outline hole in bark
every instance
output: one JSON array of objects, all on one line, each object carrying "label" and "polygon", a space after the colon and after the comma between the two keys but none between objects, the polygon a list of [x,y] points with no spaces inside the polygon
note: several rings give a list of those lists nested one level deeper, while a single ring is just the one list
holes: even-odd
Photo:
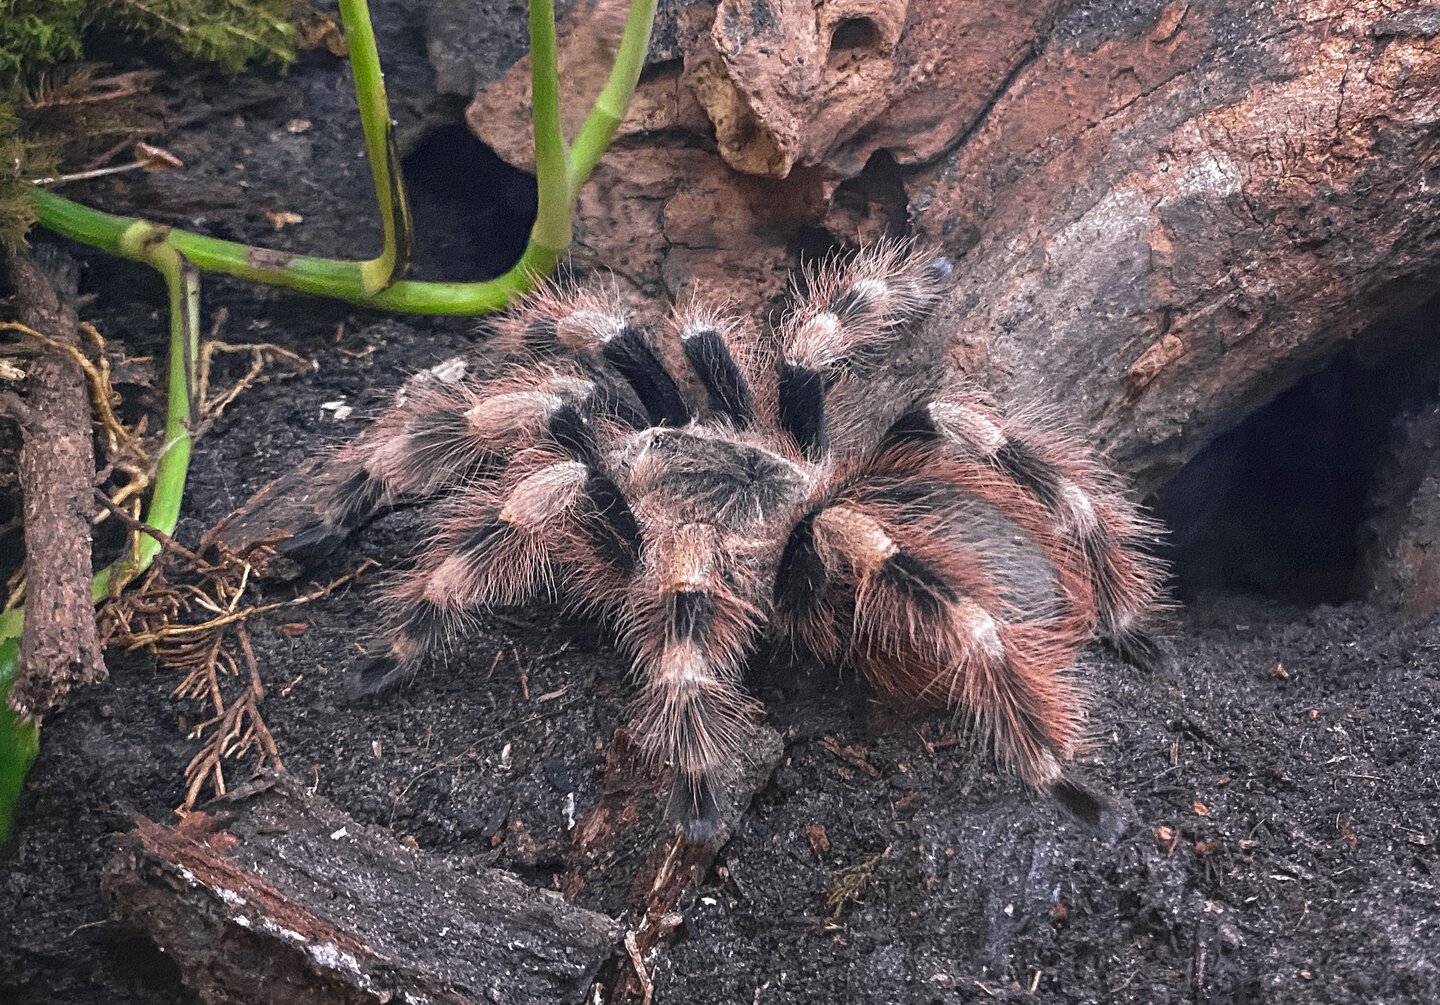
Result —
[{"label": "hole in bark", "polygon": [[1187,599],[1213,593],[1248,593],[1301,604],[1342,602],[1361,595],[1393,550],[1383,538],[1395,533],[1392,516],[1408,504],[1434,451],[1414,450],[1414,423],[1436,413],[1440,380],[1440,300],[1437,296],[1403,322],[1378,326],[1214,441],[1179,472],[1155,499],[1154,508],[1171,529],[1169,548],[1177,593]]},{"label": "hole in bark", "polygon": [[871,19],[862,16],[842,19],[833,30],[830,45],[830,58],[832,63],[858,50],[864,50],[878,48],[879,32],[877,26]]},{"label": "hole in bark", "polygon": [[420,140],[402,162],[415,225],[417,249],[412,276],[418,279],[457,281],[488,278],[502,273],[520,257],[535,217],[536,187],[534,177],[505,163],[461,123],[439,127]]}]

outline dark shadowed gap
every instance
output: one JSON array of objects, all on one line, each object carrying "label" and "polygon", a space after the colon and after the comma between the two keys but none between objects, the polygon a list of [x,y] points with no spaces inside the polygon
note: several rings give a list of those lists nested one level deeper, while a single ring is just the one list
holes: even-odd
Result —
[{"label": "dark shadowed gap", "polygon": [[439,127],[419,141],[402,161],[415,226],[417,247],[411,278],[438,281],[461,281],[491,278],[505,271],[522,253],[536,213],[535,177],[508,165],[460,123]]},{"label": "dark shadowed gap", "polygon": [[1160,491],[1151,504],[1171,530],[1167,556],[1173,565],[1175,590],[1183,600],[1216,593],[1247,593],[1302,604],[1342,602],[1357,597],[1362,544],[1375,507],[1377,470],[1389,444],[1397,417],[1428,399],[1434,403],[1440,375],[1440,305],[1439,296],[1399,323],[1378,326],[1341,350],[1318,371],[1298,381],[1203,450]]}]

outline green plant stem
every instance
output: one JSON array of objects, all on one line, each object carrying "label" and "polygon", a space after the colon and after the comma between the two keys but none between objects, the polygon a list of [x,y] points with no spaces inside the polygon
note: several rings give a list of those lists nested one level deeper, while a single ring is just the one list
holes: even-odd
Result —
[{"label": "green plant stem", "polygon": [[656,0],[631,0],[624,29],[611,73],[576,135],[572,144],[570,164],[570,199],[572,205],[580,189],[609,145],[629,106],[648,52],[656,9]]},{"label": "green plant stem", "polygon": [[367,294],[372,295],[388,287],[408,270],[413,251],[413,225],[404,188],[400,159],[392,125],[376,41],[366,0],[339,0],[339,10],[345,32],[360,118],[383,230],[383,247],[379,258],[361,263],[361,283]]},{"label": "green plant stem", "polygon": [[[559,144],[560,158],[554,156],[558,119],[558,87],[545,96],[556,73],[553,58],[533,59],[532,83],[540,100],[531,103],[537,120],[537,183],[545,201],[521,258],[503,275],[484,282],[423,282],[400,279],[377,291],[373,274],[367,279],[365,262],[294,255],[208,237],[93,209],[37,187],[30,194],[39,223],[54,232],[129,260],[143,261],[154,244],[168,244],[204,273],[219,273],[375,308],[422,315],[480,315],[502,309],[551,272],[568,249],[573,205],[580,189],[609,144],[633,94],[648,48],[656,0],[632,0],[617,56],[610,75],[577,134],[567,167],[562,139]],[[531,21],[541,20],[539,35],[553,41],[553,7],[550,0],[537,0]],[[383,89],[361,96],[362,119],[380,109],[389,132]],[[370,155],[379,195],[382,186],[374,152]],[[378,56],[362,58],[379,73]],[[357,97],[361,92],[361,70],[357,65]],[[362,0],[346,0],[361,9]],[[565,184],[562,198],[557,174]],[[547,144],[543,161],[539,145]]]},{"label": "green plant stem", "polygon": [[18,666],[19,640],[17,635],[0,638],[0,848],[9,841],[14,807],[20,797],[26,775],[38,751],[38,723],[34,720],[23,720],[9,707],[8,697]]},{"label": "green plant stem", "polygon": [[532,90],[532,116],[537,185],[537,217],[530,237],[542,247],[560,251],[568,248],[571,238],[571,213],[569,156],[563,136],[559,101],[558,56],[553,0],[531,0],[529,5]]},{"label": "green plant stem", "polygon": [[[196,369],[199,352],[199,273],[195,266],[169,246],[159,245],[151,253],[149,261],[165,279],[170,309],[170,329],[165,446],[156,466],[145,521],[147,525],[172,536],[178,521],[193,443],[193,430],[197,422],[197,404],[194,397],[197,381]],[[158,538],[141,533],[127,553],[95,576],[91,591],[96,603],[118,593],[127,583],[147,569],[162,547]]]}]

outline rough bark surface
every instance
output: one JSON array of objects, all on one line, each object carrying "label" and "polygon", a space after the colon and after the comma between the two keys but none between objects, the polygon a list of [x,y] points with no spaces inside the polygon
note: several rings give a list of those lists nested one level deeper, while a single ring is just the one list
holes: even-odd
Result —
[{"label": "rough bark surface", "polygon": [[367,1003],[397,1000],[415,1003],[574,1002],[583,997],[595,972],[621,938],[618,924],[606,916],[571,906],[555,894],[538,891],[502,871],[471,867],[405,848],[381,828],[361,825],[285,777],[250,784],[172,828],[141,819],[108,869],[103,883],[118,918],[148,935],[179,967],[184,983],[206,1003]]},{"label": "rough bark surface", "polygon": [[993,107],[982,126],[951,158],[908,183],[922,233],[966,254],[958,272],[968,294],[956,317],[963,341],[980,351],[991,384],[1048,389],[1147,488],[1154,488],[1212,436],[1262,404],[1380,316],[1414,307],[1440,280],[1440,191],[1429,180],[1440,165],[1440,18],[1432,8],[1398,13],[1381,3],[1175,4],[1130,13],[1118,24],[1072,16]]},{"label": "rough bark surface", "polygon": [[[829,240],[852,241],[909,228],[958,258],[957,360],[993,386],[1066,401],[1071,421],[1095,437],[1145,490],[1153,489],[1215,435],[1296,380],[1378,316],[1407,310],[1440,284],[1440,192],[1431,179],[1440,167],[1440,13],[1429,7],[1399,11],[1377,2],[1146,3],[1118,11],[1083,7],[1055,16],[1049,5],[997,21],[988,4],[889,5],[872,2],[816,14],[810,5],[720,3],[681,12],[703,29],[682,34],[682,58],[657,67],[579,205],[578,252],[648,296],[699,286],[755,311],[777,294],[807,227]],[[517,106],[516,71],[477,95],[471,125],[508,160],[526,161],[496,110]],[[956,48],[953,22],[987,41]],[[923,150],[899,135],[927,137]]]},{"label": "rough bark surface", "polygon": [[[106,673],[96,631],[91,594],[91,523],[95,474],[89,398],[84,374],[70,354],[53,347],[40,347],[26,370],[26,398],[9,402],[23,433],[18,469],[22,495],[27,554],[44,558],[27,563],[25,607],[27,614],[20,645],[19,669],[8,700],[21,715],[39,715],[63,705],[72,687],[104,680]],[[58,345],[81,349],[78,319],[73,305],[78,270],[73,262],[53,253],[33,258],[24,251],[9,254],[9,278],[15,290],[19,321]]]},{"label": "rough bark surface", "polygon": [[1440,403],[1433,401],[1402,416],[1395,423],[1393,440],[1377,474],[1377,486],[1372,502],[1373,517],[1362,529],[1359,585],[1368,599],[1412,622],[1433,615],[1440,606]]}]

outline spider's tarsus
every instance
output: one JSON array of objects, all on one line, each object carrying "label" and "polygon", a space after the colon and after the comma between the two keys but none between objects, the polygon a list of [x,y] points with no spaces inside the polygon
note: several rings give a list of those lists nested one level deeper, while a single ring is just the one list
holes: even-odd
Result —
[{"label": "spider's tarsus", "polygon": [[647,411],[653,424],[684,425],[691,417],[674,378],[660,362],[638,328],[627,325],[604,344],[601,354],[606,361],[630,383]]},{"label": "spider's tarsus", "polygon": [[1157,640],[1147,633],[1133,629],[1113,629],[1105,634],[1104,640],[1121,660],[1139,669],[1151,672],[1160,672],[1168,667],[1168,656]]},{"label": "spider's tarsus", "polygon": [[715,783],[708,774],[690,776],[683,773],[676,773],[666,816],[680,826],[687,841],[697,844],[704,844],[713,841],[719,834],[721,822],[721,810]]},{"label": "spider's tarsus", "polygon": [[399,685],[409,675],[407,665],[397,661],[390,653],[370,657],[347,674],[344,687],[346,695],[353,700],[385,693]]},{"label": "spider's tarsus", "polygon": [[1100,826],[1109,806],[1108,802],[1091,788],[1070,777],[1063,777],[1050,785],[1050,792],[1056,802],[1085,824],[1095,828]]},{"label": "spider's tarsus", "polygon": [[349,534],[349,528],[322,520],[317,520],[298,530],[278,545],[279,551],[287,557],[302,563],[314,563],[326,558],[336,550]]}]

